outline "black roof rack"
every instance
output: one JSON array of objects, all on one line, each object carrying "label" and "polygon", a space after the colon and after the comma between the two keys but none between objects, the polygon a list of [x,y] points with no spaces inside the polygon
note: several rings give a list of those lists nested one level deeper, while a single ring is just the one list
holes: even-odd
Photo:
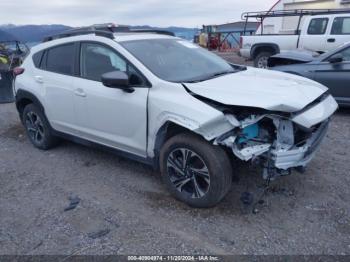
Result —
[{"label": "black roof rack", "polygon": [[60,39],[68,37],[83,35],[94,34],[97,36],[105,37],[108,38],[113,39],[115,38],[113,33],[151,33],[167,35],[171,36],[175,36],[176,35],[172,32],[164,30],[142,29],[130,29],[123,26],[124,27],[103,27],[105,28],[100,27],[97,29],[93,26],[89,27],[85,27],[73,29],[66,31],[62,32],[62,33],[46,37],[43,40],[43,42],[48,42],[53,40]]},{"label": "black roof rack", "polygon": [[114,36],[112,32],[102,30],[98,30],[90,29],[91,30],[83,29],[71,29],[73,30],[69,30],[62,33],[51,36],[45,37],[42,42],[46,42],[58,39],[60,39],[68,37],[83,35],[95,34],[97,36],[105,37],[107,38],[114,39]]},{"label": "black roof rack", "polygon": [[350,9],[297,9],[293,10],[278,10],[272,11],[250,12],[246,12],[242,14],[241,18],[244,20],[251,18],[263,19],[267,17],[276,17],[297,16],[318,15],[340,14],[345,13],[350,13]]}]

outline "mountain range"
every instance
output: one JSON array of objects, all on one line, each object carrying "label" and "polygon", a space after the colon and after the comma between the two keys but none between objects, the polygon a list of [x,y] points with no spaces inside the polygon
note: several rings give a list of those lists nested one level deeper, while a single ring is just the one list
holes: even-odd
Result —
[{"label": "mountain range", "polygon": [[[73,28],[65,25],[18,25],[7,24],[9,25],[0,25],[0,41],[3,41],[7,39],[13,40],[12,37],[25,43],[34,43],[39,42],[45,37],[51,35],[57,34],[64,31]],[[190,40],[192,40],[198,29],[194,28],[174,27],[166,27],[166,28],[146,26],[132,26],[129,28],[136,29],[154,29],[165,30],[170,31],[174,33],[178,36]]]}]

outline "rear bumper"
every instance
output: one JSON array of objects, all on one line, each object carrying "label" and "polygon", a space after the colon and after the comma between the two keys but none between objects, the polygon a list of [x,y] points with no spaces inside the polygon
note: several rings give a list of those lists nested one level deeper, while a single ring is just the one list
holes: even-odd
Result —
[{"label": "rear bumper", "polygon": [[315,153],[319,147],[321,143],[327,132],[329,125],[329,119],[320,125],[316,131],[312,133],[310,137],[303,146],[299,147],[293,147],[292,149],[285,151],[271,150],[271,160],[273,161],[274,165],[277,169],[287,170],[291,168],[298,167],[305,167],[312,159]]},{"label": "rear bumper", "polygon": [[247,59],[250,59],[250,49],[240,49],[239,54],[239,56],[243,57]]}]

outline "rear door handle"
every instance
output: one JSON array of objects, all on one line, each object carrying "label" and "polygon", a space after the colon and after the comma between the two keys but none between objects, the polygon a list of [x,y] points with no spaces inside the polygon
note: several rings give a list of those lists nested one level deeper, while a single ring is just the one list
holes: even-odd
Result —
[{"label": "rear door handle", "polygon": [[86,94],[83,89],[79,88],[74,91],[75,95],[82,97],[86,97]]},{"label": "rear door handle", "polygon": [[329,38],[327,41],[327,42],[332,43],[336,42],[336,39],[334,38]]},{"label": "rear door handle", "polygon": [[42,76],[35,76],[35,81],[38,83],[42,84],[44,81]]}]

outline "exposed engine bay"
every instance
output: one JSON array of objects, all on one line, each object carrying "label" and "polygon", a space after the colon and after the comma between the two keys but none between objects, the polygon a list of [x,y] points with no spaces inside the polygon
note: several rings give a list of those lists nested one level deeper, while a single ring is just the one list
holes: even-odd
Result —
[{"label": "exposed engine bay", "polygon": [[281,116],[275,115],[253,115],[241,122],[241,126],[233,130],[230,134],[226,134],[216,139],[215,143],[221,145],[231,148],[235,156],[241,160],[246,161],[250,161],[254,164],[258,164],[262,166],[264,170],[264,179],[273,178],[277,176],[290,174],[292,168],[296,168],[301,171],[309,162],[312,158],[314,152],[327,130],[329,120],[310,129],[306,129]]},{"label": "exposed engine bay", "polygon": [[[261,166],[263,169],[263,178],[271,180],[279,176],[289,175],[293,169],[303,173],[306,166],[312,159],[316,151],[327,131],[330,120],[329,116],[336,110],[337,104],[332,101],[328,93],[325,93],[318,99],[313,102],[300,112],[291,113],[281,112],[273,112],[257,108],[248,108],[232,106],[228,106],[197,96],[200,100],[216,108],[224,113],[227,119],[234,127],[234,129],[216,138],[213,144],[224,146],[230,149],[235,156],[240,160]],[[308,115],[313,114],[315,110],[323,110],[324,109],[319,107],[328,107],[328,112],[324,111],[324,115],[330,115],[324,119],[320,118],[307,123],[302,121]]]}]

